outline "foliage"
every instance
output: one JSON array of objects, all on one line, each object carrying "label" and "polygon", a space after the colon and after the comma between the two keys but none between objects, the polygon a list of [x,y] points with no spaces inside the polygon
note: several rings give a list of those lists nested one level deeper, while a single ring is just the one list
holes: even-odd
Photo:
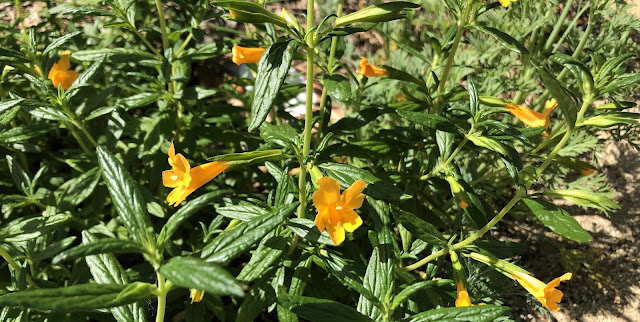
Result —
[{"label": "foliage", "polygon": [[[88,0],[69,2],[47,2],[47,8],[30,14],[16,2],[14,19],[0,21],[0,148],[7,156],[1,163],[0,273],[0,321],[84,320],[117,321],[211,320],[414,321],[492,321],[510,316],[504,302],[523,277],[540,287],[548,286],[514,263],[527,245],[500,241],[488,235],[506,214],[525,213],[516,220],[531,220],[574,242],[589,242],[592,236],[565,210],[552,202],[559,199],[607,213],[619,208],[593,161],[602,145],[597,133],[608,132],[614,140],[637,140],[638,113],[629,112],[640,77],[631,70],[639,47],[626,37],[640,28],[638,20],[619,12],[622,0],[545,1],[519,0],[504,8],[500,3],[476,0],[375,1],[355,10],[342,0],[309,4],[307,12],[277,12],[281,4],[237,0],[187,1]],[[240,55],[236,46],[265,48],[263,55],[235,69],[228,56]],[[167,186],[187,197],[175,207],[168,205]],[[373,34],[384,40],[379,49],[357,43]],[[557,100],[558,109],[541,113],[547,100]],[[454,308],[464,296],[479,306]],[[550,127],[529,128],[525,116]],[[335,246],[335,234],[347,230],[345,241]],[[320,182],[334,184],[332,190],[318,187]],[[306,65],[304,77],[296,70]],[[520,114],[508,112],[519,105]]]}]

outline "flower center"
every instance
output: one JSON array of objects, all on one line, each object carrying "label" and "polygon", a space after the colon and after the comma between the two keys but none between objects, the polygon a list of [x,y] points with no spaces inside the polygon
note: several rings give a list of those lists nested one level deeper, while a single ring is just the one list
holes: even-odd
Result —
[{"label": "flower center", "polygon": [[178,179],[178,176],[176,175],[174,175],[169,178],[173,181],[174,181]]},{"label": "flower center", "polygon": [[341,210],[344,208],[341,206],[336,206],[335,209],[337,210]]}]

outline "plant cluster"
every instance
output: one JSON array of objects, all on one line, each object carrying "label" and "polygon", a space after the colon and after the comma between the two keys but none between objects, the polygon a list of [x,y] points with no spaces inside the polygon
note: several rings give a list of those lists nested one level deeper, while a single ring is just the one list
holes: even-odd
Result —
[{"label": "plant cluster", "polygon": [[[7,159],[0,164],[0,198],[2,202],[0,320],[193,321],[227,320],[334,321],[510,320],[504,299],[527,293],[543,308],[557,311],[563,296],[559,284],[572,278],[570,271],[545,284],[516,262],[526,245],[500,240],[497,227],[508,213],[517,221],[536,220],[559,236],[582,244],[593,239],[568,212],[550,201],[561,199],[608,213],[619,208],[589,157],[600,144],[595,131],[609,131],[616,140],[635,140],[638,114],[624,110],[635,106],[630,97],[640,82],[640,74],[627,71],[635,44],[615,40],[619,31],[628,36],[640,23],[623,15],[612,17],[611,11],[623,4],[605,0],[568,0],[564,3],[532,1],[439,0],[379,2],[346,13],[344,0],[321,2],[306,0],[306,13],[288,12],[264,1],[224,0],[164,1],[116,0],[83,0],[59,3],[51,1],[35,20],[15,1],[15,19],[0,24],[0,146]],[[377,33],[386,41],[381,51],[356,56],[352,40],[366,33]],[[298,106],[305,109],[300,119],[293,112]],[[302,75],[293,66],[306,66]]]}]

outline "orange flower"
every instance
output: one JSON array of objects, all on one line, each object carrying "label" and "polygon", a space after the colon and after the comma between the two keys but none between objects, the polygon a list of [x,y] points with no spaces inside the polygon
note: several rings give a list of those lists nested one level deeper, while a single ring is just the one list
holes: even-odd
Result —
[{"label": "orange flower", "polygon": [[238,18],[237,13],[232,10],[229,10],[229,13],[232,19],[236,19]]},{"label": "orange flower", "polygon": [[175,154],[175,150],[173,142],[168,152],[169,157],[168,161],[173,170],[162,171],[163,183],[164,187],[174,188],[166,199],[170,205],[177,206],[189,195],[197,189],[214,178],[229,167],[220,162],[210,162],[191,169],[187,159],[181,154]]},{"label": "orange flower", "polygon": [[53,85],[57,88],[61,83],[64,90],[66,90],[71,87],[72,83],[78,78],[78,72],[70,69],[71,67],[69,59],[69,55],[72,53],[68,50],[65,50],[62,55],[61,59],[56,63],[55,62],[48,75],[48,79],[50,79],[53,83]]},{"label": "orange flower", "polygon": [[457,286],[457,298],[455,302],[455,306],[458,307],[464,307],[473,306],[467,291],[462,281],[458,281]]},{"label": "orange flower", "polygon": [[514,2],[518,0],[499,0],[499,1],[503,7],[509,7],[507,6],[511,3],[509,2]]},{"label": "orange flower", "polygon": [[572,276],[572,273],[567,273],[557,278],[546,284],[530,275],[519,271],[512,271],[511,274],[524,288],[541,302],[543,306],[550,310],[557,311],[559,310],[557,303],[560,303],[563,296],[562,291],[555,289],[560,283],[562,281],[570,280]]},{"label": "orange flower", "polygon": [[318,180],[319,189],[313,195],[314,204],[318,212],[314,222],[321,233],[326,229],[335,245],[342,243],[345,238],[345,231],[352,232],[356,230],[363,222],[360,216],[353,210],[360,208],[364,202],[365,195],[361,193],[366,186],[365,182],[361,180],[357,180],[340,195],[340,185],[335,179],[328,177],[323,177]]},{"label": "orange flower", "polygon": [[368,59],[361,57],[360,63],[358,68],[357,73],[361,74],[367,77],[380,77],[387,76],[387,73],[385,69],[371,65],[368,65]]},{"label": "orange flower", "polygon": [[204,295],[204,291],[202,290],[191,289],[190,292],[190,297],[192,301],[192,303],[195,302],[200,302],[202,299]]},{"label": "orange flower", "polygon": [[243,63],[254,63],[259,62],[265,50],[264,48],[252,48],[242,47],[234,44],[232,51],[232,60],[236,65],[240,65]]},{"label": "orange flower", "polygon": [[583,176],[588,176],[592,174],[597,170],[594,168],[584,167],[586,168],[581,169],[580,171]]},{"label": "orange flower", "polygon": [[[550,123],[549,115],[557,105],[557,101],[555,99],[551,99],[546,102],[545,107],[545,111],[542,113],[536,112],[526,107],[518,105],[509,104],[505,105],[506,109],[520,120],[527,125],[531,127],[544,127],[547,129]],[[546,131],[541,134],[548,137]]]}]

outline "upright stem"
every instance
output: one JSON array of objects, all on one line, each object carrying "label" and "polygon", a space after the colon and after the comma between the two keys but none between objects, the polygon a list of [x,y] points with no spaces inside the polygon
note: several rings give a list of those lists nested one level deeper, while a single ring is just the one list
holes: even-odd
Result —
[{"label": "upright stem", "polygon": [[166,297],[167,291],[165,287],[165,280],[163,276],[158,272],[157,271],[158,297],[158,304],[156,318],[156,322],[163,322],[164,320],[166,304]]},{"label": "upright stem", "polygon": [[160,26],[162,36],[163,50],[166,51],[169,47],[168,35],[166,25],[165,15],[163,7],[161,0],[155,0],[156,8],[157,6],[158,15]]},{"label": "upright stem", "polygon": [[551,47],[561,29],[568,14],[572,7],[574,0],[568,0],[565,5],[565,7],[562,12],[551,33],[545,44],[544,49],[546,51],[548,51]]},{"label": "upright stem", "polygon": [[440,79],[440,83],[437,89],[437,96],[434,104],[431,109],[430,113],[435,113],[439,104],[440,104],[442,100],[441,95],[445,90],[447,81],[455,58],[458,47],[464,32],[467,24],[469,20],[469,17],[474,0],[469,0],[466,6],[462,15],[458,21],[457,31],[451,48],[449,52],[445,68],[442,75]]},{"label": "upright stem", "polygon": [[[0,244],[0,256],[2,256],[7,262],[16,272],[20,272],[21,268],[4,248]],[[38,287],[33,281],[31,277],[32,276],[26,275],[26,280],[29,285],[34,288],[38,288]]]},{"label": "upright stem", "polygon": [[440,166],[429,173],[420,177],[420,180],[427,180],[432,177],[434,176],[447,167],[453,160],[457,154],[461,151],[463,147],[468,141],[468,136],[472,134],[474,129],[473,127],[472,127],[469,132],[458,146],[451,154]]},{"label": "upright stem", "polygon": [[[327,100],[327,91],[326,87],[323,87],[321,98],[320,102],[319,121],[318,129],[319,139],[323,136],[323,129],[325,114],[325,108]],[[338,37],[332,37],[330,51],[327,68],[329,73],[333,73],[334,69],[334,63]],[[340,0],[336,13],[337,17],[340,17],[342,13],[344,4],[344,0]]]}]

